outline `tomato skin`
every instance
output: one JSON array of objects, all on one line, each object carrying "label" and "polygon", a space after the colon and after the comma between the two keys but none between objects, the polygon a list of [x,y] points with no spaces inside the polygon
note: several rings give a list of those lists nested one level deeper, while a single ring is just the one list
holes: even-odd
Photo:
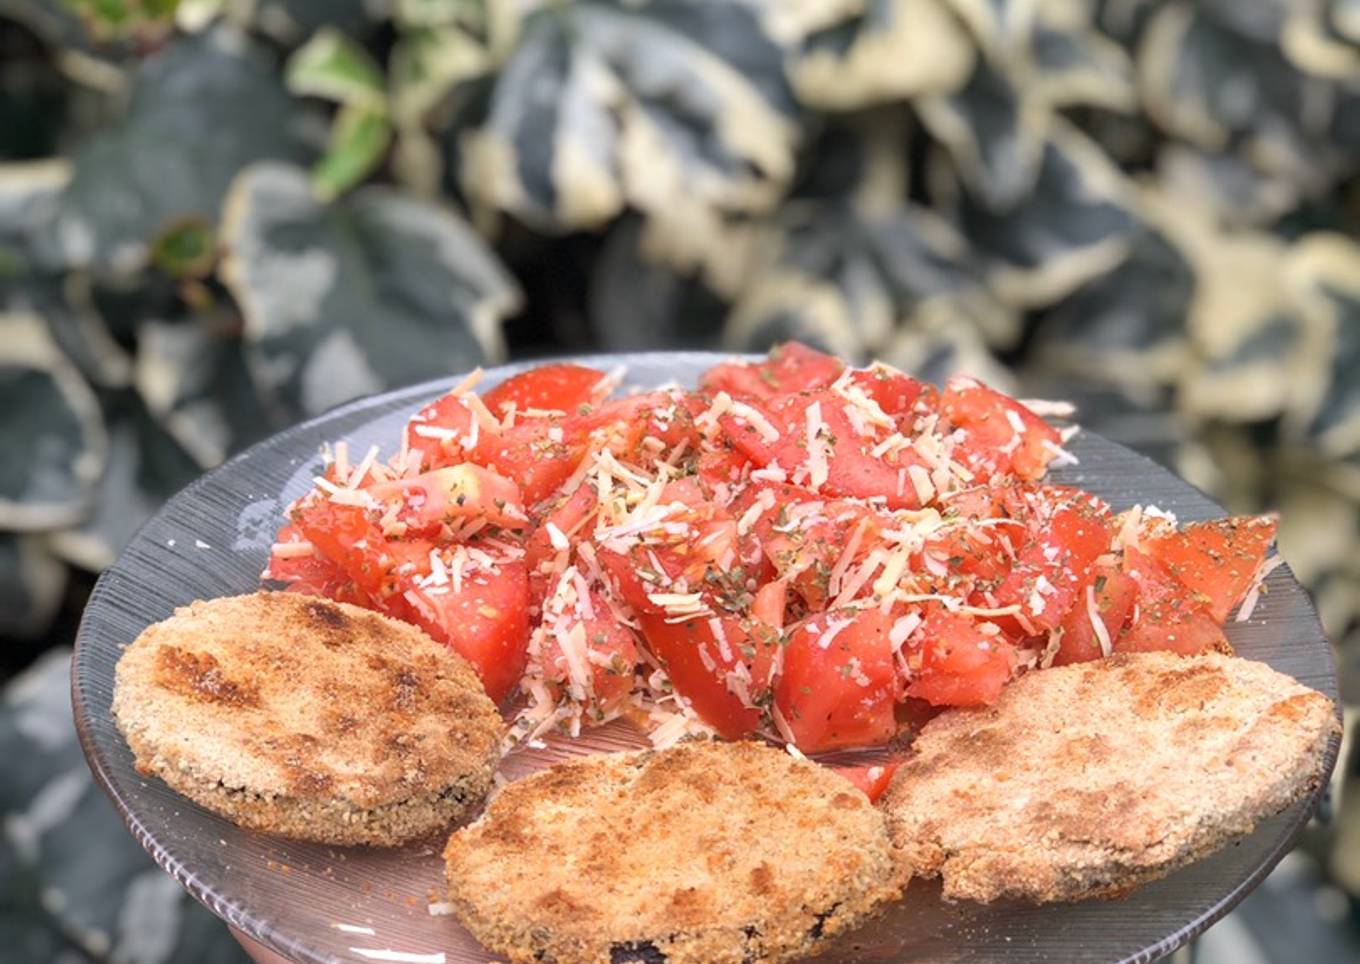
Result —
[{"label": "tomato skin", "polygon": [[822,420],[827,457],[827,478],[819,490],[827,495],[865,499],[883,497],[889,508],[918,508],[922,505],[914,486],[905,484],[899,470],[905,470],[907,466],[871,456],[866,450],[865,440],[858,435],[845,412],[845,400],[833,392],[819,390],[778,397],[767,403],[752,401],[746,403],[773,426],[780,436],[776,439],[767,439],[752,422],[739,413],[729,413],[720,417],[719,422],[734,447],[761,468],[776,462],[795,483],[812,485],[805,477],[809,460],[808,441],[809,411],[815,404]]},{"label": "tomato skin", "polygon": [[534,506],[551,496],[575,471],[586,451],[585,439],[577,435],[566,433],[558,419],[533,418],[521,421],[489,444],[479,445],[472,457],[478,463],[517,483],[525,506]]},{"label": "tomato skin", "polygon": [[517,486],[510,480],[490,470],[472,463],[461,463],[414,476],[371,485],[368,490],[374,497],[390,505],[395,503],[402,506],[396,520],[407,525],[407,533],[434,533],[442,525],[461,519],[482,518],[497,526],[517,527],[525,524],[527,519]]},{"label": "tomato skin", "polygon": [[918,641],[919,670],[906,690],[908,696],[925,700],[933,705],[964,706],[993,704],[1013,672],[1015,661],[1014,648],[999,635],[984,635],[977,623],[969,617],[934,607],[911,639]]},{"label": "tomato skin", "polygon": [[467,460],[476,448],[483,445],[492,446],[498,431],[477,423],[464,393],[449,393],[422,408],[408,422],[404,430],[406,450],[422,455],[421,470],[426,471],[456,464]]},{"label": "tomato skin", "polygon": [[1247,593],[1276,533],[1279,520],[1270,516],[1261,517],[1241,516],[1187,524],[1180,531],[1161,534],[1142,541],[1142,550],[1156,561],[1180,583],[1203,600],[1211,617],[1221,624]]},{"label": "tomato skin", "polygon": [[1124,548],[1123,570],[1138,588],[1133,621],[1115,643],[1115,652],[1168,651],[1191,655],[1212,651],[1231,653],[1232,649],[1220,626],[1202,602],[1194,597],[1156,561],[1132,546]]},{"label": "tomato skin", "polygon": [[1029,521],[1030,539],[1019,551],[1014,565],[995,592],[997,605],[1019,605],[1023,618],[1020,623],[1042,633],[1058,627],[1078,602],[1077,595],[1085,586],[1096,558],[1108,550],[1113,534],[1113,524],[1108,506],[1096,497],[1073,488],[1060,486],[1043,486],[1029,491],[1029,507],[1038,506]]},{"label": "tomato skin", "polygon": [[[1097,617],[1101,619],[1113,647],[1132,614],[1137,595],[1137,584],[1114,565],[1101,565],[1094,568],[1087,585],[1096,603]],[[1062,637],[1052,665],[1059,666],[1102,658],[1104,654],[1089,614],[1086,598],[1086,587],[1078,595],[1075,604],[1061,625]]]},{"label": "tomato skin", "polygon": [[902,373],[882,367],[873,367],[866,370],[856,371],[850,376],[852,383],[859,386],[887,415],[901,417],[911,415],[919,402],[930,403],[935,391],[927,385]]},{"label": "tomato skin", "polygon": [[[1026,480],[1035,480],[1041,477],[1055,453],[1048,446],[1059,446],[1061,434],[1023,404],[972,379],[956,377],[948,382],[940,398],[940,410],[949,422],[965,431],[967,438],[958,448],[967,467],[984,477],[1012,472]],[[1011,420],[1016,418],[1022,430],[1017,432]]]},{"label": "tomato skin", "polygon": [[724,390],[734,397],[765,399],[779,394],[805,391],[826,387],[833,383],[846,366],[838,359],[793,340],[772,348],[766,361],[755,363],[725,363],[712,367],[699,379],[700,392],[712,395]]},{"label": "tomato skin", "polygon": [[536,367],[511,377],[484,393],[483,401],[492,412],[501,415],[511,403],[520,413],[527,409],[554,410],[572,414],[579,405],[591,402],[601,379],[605,377],[605,373],[591,368],[569,363],[555,363]]},{"label": "tomato skin", "polygon": [[632,633],[614,618],[608,602],[598,591],[591,589],[590,594],[591,611],[595,613],[594,618],[559,620],[542,638],[542,650],[539,655],[545,678],[551,683],[561,687],[569,686],[570,674],[568,661],[562,651],[560,640],[579,623],[587,649],[605,658],[608,664],[590,661],[591,685],[590,701],[602,718],[620,706],[632,691],[638,654]]},{"label": "tomato skin", "polygon": [[829,768],[847,780],[868,797],[870,803],[876,803],[890,783],[893,776],[901,764],[901,760],[891,760],[880,764],[864,765],[834,765]]},{"label": "tomato skin", "polygon": [[[699,617],[681,622],[668,622],[665,614],[638,612],[638,618],[647,647],[663,665],[676,691],[688,699],[696,713],[725,739],[738,739],[755,731],[761,723],[761,713],[756,707],[747,705],[729,686],[727,673],[736,672],[739,664],[745,665],[750,675],[749,695],[754,704],[767,691],[777,645],[777,633],[752,631],[757,628],[735,617]],[[722,641],[715,631],[715,625],[722,630]]]},{"label": "tomato skin", "polygon": [[524,671],[529,633],[529,594],[527,568],[521,559],[500,562],[500,573],[493,578],[479,577],[464,581],[462,591],[436,594],[409,581],[400,597],[405,611],[401,617],[419,626],[437,641],[448,645],[472,664],[491,699],[498,703],[515,690]]},{"label": "tomato skin", "polygon": [[[888,634],[892,620],[875,608],[859,613],[821,613],[801,623],[788,634],[782,671],[775,685],[775,703],[793,735],[798,748],[808,753],[842,747],[875,745],[888,741],[896,731],[893,707],[897,684]],[[828,629],[839,626],[825,648],[820,644]]]}]

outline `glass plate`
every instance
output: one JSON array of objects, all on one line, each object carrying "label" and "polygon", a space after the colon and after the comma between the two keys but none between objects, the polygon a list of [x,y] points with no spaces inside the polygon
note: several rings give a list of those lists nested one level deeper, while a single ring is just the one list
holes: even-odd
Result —
[{"label": "glass plate", "polygon": [[[320,443],[348,438],[352,453],[377,443],[389,455],[407,415],[454,383],[449,379],[357,401],[268,439],[192,484],[168,502],[99,581],[79,629],[73,668],[73,701],[78,732],[90,766],[138,840],[164,868],[211,910],[258,941],[297,961],[407,961],[416,964],[482,963],[490,957],[452,918],[430,916],[426,905],[442,895],[441,838],[395,850],[347,849],[299,843],[243,831],[135,771],[131,754],[109,714],[114,668],[122,649],[147,626],[196,599],[254,591],[284,505],[305,491],[320,465]],[[1317,804],[1320,792],[1262,824],[1242,842],[1120,900],[1051,905],[943,903],[937,884],[917,882],[882,919],[844,938],[822,956],[838,961],[1149,961],[1166,954],[1215,922],[1257,885],[1289,848]],[[1249,622],[1229,624],[1228,635],[1241,656],[1261,660],[1336,699],[1337,686],[1331,651],[1306,595],[1285,567],[1279,567]],[[1189,521],[1224,514],[1209,498],[1146,458],[1093,435],[1079,434],[1071,446],[1081,464],[1053,472],[1055,479],[1088,487],[1119,508],[1153,502]],[[719,357],[703,353],[656,353],[582,360],[599,368],[627,364],[626,386],[651,387],[673,380],[690,384]],[[521,750],[502,765],[512,778],[571,755],[637,747],[644,743],[634,730],[617,723],[574,743],[553,739],[546,750]],[[487,385],[531,366],[524,364],[492,369]],[[1328,749],[1328,771],[1335,762],[1336,743]]]}]

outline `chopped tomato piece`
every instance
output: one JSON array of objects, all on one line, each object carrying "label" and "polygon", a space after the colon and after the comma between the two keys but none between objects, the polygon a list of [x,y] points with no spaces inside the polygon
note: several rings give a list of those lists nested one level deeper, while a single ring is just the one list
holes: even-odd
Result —
[{"label": "chopped tomato piece", "polygon": [[479,445],[492,445],[498,430],[482,424],[474,412],[465,393],[449,393],[424,407],[410,419],[405,429],[405,445],[409,453],[418,453],[421,458],[420,466],[424,471],[464,462]]},{"label": "chopped tomato piece", "polygon": [[394,564],[386,548],[386,540],[363,506],[337,503],[318,493],[309,496],[293,507],[293,522],[297,531],[313,545],[317,553],[342,571],[364,595],[378,599],[390,594],[394,589],[390,578]]},{"label": "chopped tomato piece", "polygon": [[303,554],[289,553],[288,546],[311,546],[295,525],[284,525],[277,535],[275,545],[262,578],[283,583],[286,591],[325,597],[337,601],[363,606],[369,606],[369,599],[354,583],[340,566],[323,556],[313,548]]},{"label": "chopped tomato piece", "polygon": [[940,410],[948,421],[966,433],[966,438],[959,448],[969,469],[986,477],[1013,472],[1022,479],[1035,480],[1043,474],[1061,440],[1060,433],[1022,403],[969,378],[959,377],[950,380],[941,396]]},{"label": "chopped tomato piece", "polygon": [[830,768],[846,779],[865,794],[871,803],[876,803],[890,783],[893,776],[900,765],[901,760],[891,760],[883,763],[864,765],[834,765]]},{"label": "chopped tomato piece", "polygon": [[854,372],[851,378],[852,383],[859,386],[887,415],[900,417],[912,414],[918,401],[929,402],[935,391],[923,383],[906,375],[883,366],[875,366],[866,370]]},{"label": "chopped tomato piece", "polygon": [[[571,689],[577,673],[585,679],[577,682],[576,698],[592,705],[595,720],[602,720],[619,708],[632,690],[638,654],[632,633],[615,619],[608,601],[598,591],[591,589],[588,594],[587,617],[548,620],[544,626],[550,630],[541,635],[542,652],[538,655],[546,678],[552,684]],[[585,691],[584,680],[589,680],[589,690]]]},{"label": "chopped tomato piece", "polygon": [[492,524],[505,527],[522,527],[527,520],[516,483],[490,470],[471,463],[463,463],[414,476],[375,484],[368,488],[369,493],[389,506],[398,506],[396,521],[405,525],[408,532],[428,532],[461,519],[484,519]]},{"label": "chopped tomato piece", "polygon": [[777,630],[783,627],[785,614],[787,583],[786,579],[777,579],[763,585],[757,590],[751,608],[752,617]]},{"label": "chopped tomato piece", "polygon": [[534,506],[551,496],[575,471],[586,451],[585,439],[576,433],[568,434],[561,420],[546,418],[530,418],[522,421],[500,435],[492,444],[479,446],[474,456],[476,461],[517,482],[525,506]]},{"label": "chopped tomato piece", "polygon": [[886,741],[896,732],[893,711],[896,680],[889,634],[892,619],[875,609],[860,612],[831,612],[818,614],[794,628],[788,636],[782,672],[776,685],[775,702],[798,747],[807,753],[843,747],[875,745]]},{"label": "chopped tomato piece", "polygon": [[638,617],[647,646],[664,667],[676,691],[689,700],[696,713],[726,739],[736,739],[755,731],[761,725],[761,704],[766,700],[779,634],[760,624],[731,617],[698,617],[678,622],[660,613],[638,613]]},{"label": "chopped tomato piece", "polygon": [[1028,491],[1027,498],[1032,514],[1027,521],[1030,530],[1029,539],[1020,550],[1014,565],[994,593],[998,606],[1019,605],[1021,612],[1016,618],[1027,632],[1046,632],[1059,626],[1077,602],[1077,594],[1086,584],[1095,559],[1108,550],[1113,534],[1113,527],[1108,506],[1096,497],[1069,487],[1045,486]]},{"label": "chopped tomato piece", "polygon": [[399,598],[406,604],[403,617],[424,629],[437,641],[447,644],[472,664],[491,698],[498,703],[516,688],[524,670],[529,632],[527,568],[522,560],[501,561],[495,574],[485,573],[463,580],[459,592],[449,586],[427,587],[404,576],[404,591]]},{"label": "chopped tomato piece", "polygon": [[595,393],[605,374],[595,369],[570,363],[555,363],[539,366],[512,376],[489,390],[483,396],[483,401],[494,414],[502,415],[512,403],[518,412],[528,410],[552,410],[567,413],[575,412],[578,406],[595,400]]},{"label": "chopped tomato piece", "polygon": [[993,704],[1014,670],[1014,649],[999,633],[990,635],[970,617],[935,608],[925,618],[921,626],[910,639],[916,641],[908,660],[916,674],[906,690],[908,696],[926,700],[933,705],[969,706]]},{"label": "chopped tomato piece", "polygon": [[734,397],[770,398],[777,394],[806,391],[829,386],[838,377],[845,366],[840,360],[797,342],[788,342],[771,349],[767,361],[747,364],[730,363],[713,366],[700,380],[699,390],[712,395],[724,390]]},{"label": "chopped tomato piece", "polygon": [[1115,644],[1115,651],[1122,652],[1169,651],[1190,655],[1211,651],[1232,652],[1231,647],[1219,624],[1213,619],[1206,605],[1190,595],[1185,588],[1156,561],[1130,545],[1124,549],[1124,571],[1137,585],[1137,596],[1132,622]]},{"label": "chopped tomato piece", "polygon": [[1247,517],[1228,518],[1188,524],[1178,532],[1172,532],[1143,540],[1142,547],[1145,553],[1155,560],[1186,588],[1203,599],[1212,618],[1221,623],[1248,592],[1274,538],[1278,523],[1274,517]]},{"label": "chopped tomato piece", "polygon": [[1114,565],[1099,565],[1093,569],[1091,579],[1078,597],[1076,603],[1061,625],[1062,635],[1052,665],[1058,666],[1101,658],[1106,654],[1093,619],[1099,619],[1112,649],[1132,614],[1137,592],[1137,584]]}]

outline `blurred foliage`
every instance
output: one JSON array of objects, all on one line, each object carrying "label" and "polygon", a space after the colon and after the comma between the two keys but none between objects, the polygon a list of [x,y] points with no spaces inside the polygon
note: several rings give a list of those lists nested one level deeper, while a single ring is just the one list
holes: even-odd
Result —
[{"label": "blurred foliage", "polygon": [[754,349],[794,336],[861,360],[875,355],[937,376],[962,367],[1005,382],[1012,374],[1113,386],[1135,401],[1175,413],[1180,471],[1236,511],[1283,509],[1282,550],[1310,586],[1340,651],[1347,692],[1360,693],[1360,252],[1360,4],[1344,0],[294,0],[0,0],[0,429],[14,454],[0,474],[0,631],[40,633],[60,601],[67,566],[106,565],[139,521],[182,481],[274,428],[360,394],[502,358],[504,321],[521,343],[613,349],[680,346]]}]

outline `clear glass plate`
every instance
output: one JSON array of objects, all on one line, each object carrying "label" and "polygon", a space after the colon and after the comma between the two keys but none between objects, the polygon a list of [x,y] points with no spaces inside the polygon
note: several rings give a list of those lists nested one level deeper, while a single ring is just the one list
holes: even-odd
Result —
[{"label": "clear glass plate", "polygon": [[[430,916],[426,905],[442,895],[441,838],[395,850],[345,849],[293,842],[243,831],[135,771],[130,751],[109,715],[114,669],[122,649],[149,624],[196,599],[254,591],[284,505],[306,490],[320,466],[320,443],[347,438],[352,453],[377,443],[389,455],[407,415],[454,383],[449,379],[357,401],[273,437],[191,484],[166,504],[101,579],[88,605],[78,634],[72,680],[75,720],[89,764],[137,839],[166,870],[217,915],[267,946],[299,961],[394,961],[428,964],[487,961],[490,956],[450,917]],[[1037,907],[1016,903],[944,904],[937,885],[917,882],[881,920],[842,939],[821,958],[842,961],[1147,961],[1163,956],[1209,926],[1242,899],[1283,856],[1317,805],[1319,793],[1262,824],[1244,841],[1121,900]],[[1331,651],[1307,597],[1285,566],[1274,571],[1252,620],[1227,627],[1239,655],[1261,660],[1336,699],[1337,685]],[[1054,472],[1055,479],[1088,487],[1121,509],[1136,502],[1157,504],[1189,521],[1224,514],[1209,498],[1151,461],[1099,437],[1082,433],[1071,445],[1081,464]],[[650,388],[672,380],[688,385],[718,357],[702,353],[657,353],[594,359],[596,367],[629,366],[625,385]],[[576,743],[554,739],[545,750],[523,750],[504,762],[503,771],[511,779],[570,755],[638,747],[644,740],[620,723],[592,732]],[[514,365],[489,371],[488,385],[531,365]],[[1328,770],[1335,763],[1336,744],[1329,749]]]}]

